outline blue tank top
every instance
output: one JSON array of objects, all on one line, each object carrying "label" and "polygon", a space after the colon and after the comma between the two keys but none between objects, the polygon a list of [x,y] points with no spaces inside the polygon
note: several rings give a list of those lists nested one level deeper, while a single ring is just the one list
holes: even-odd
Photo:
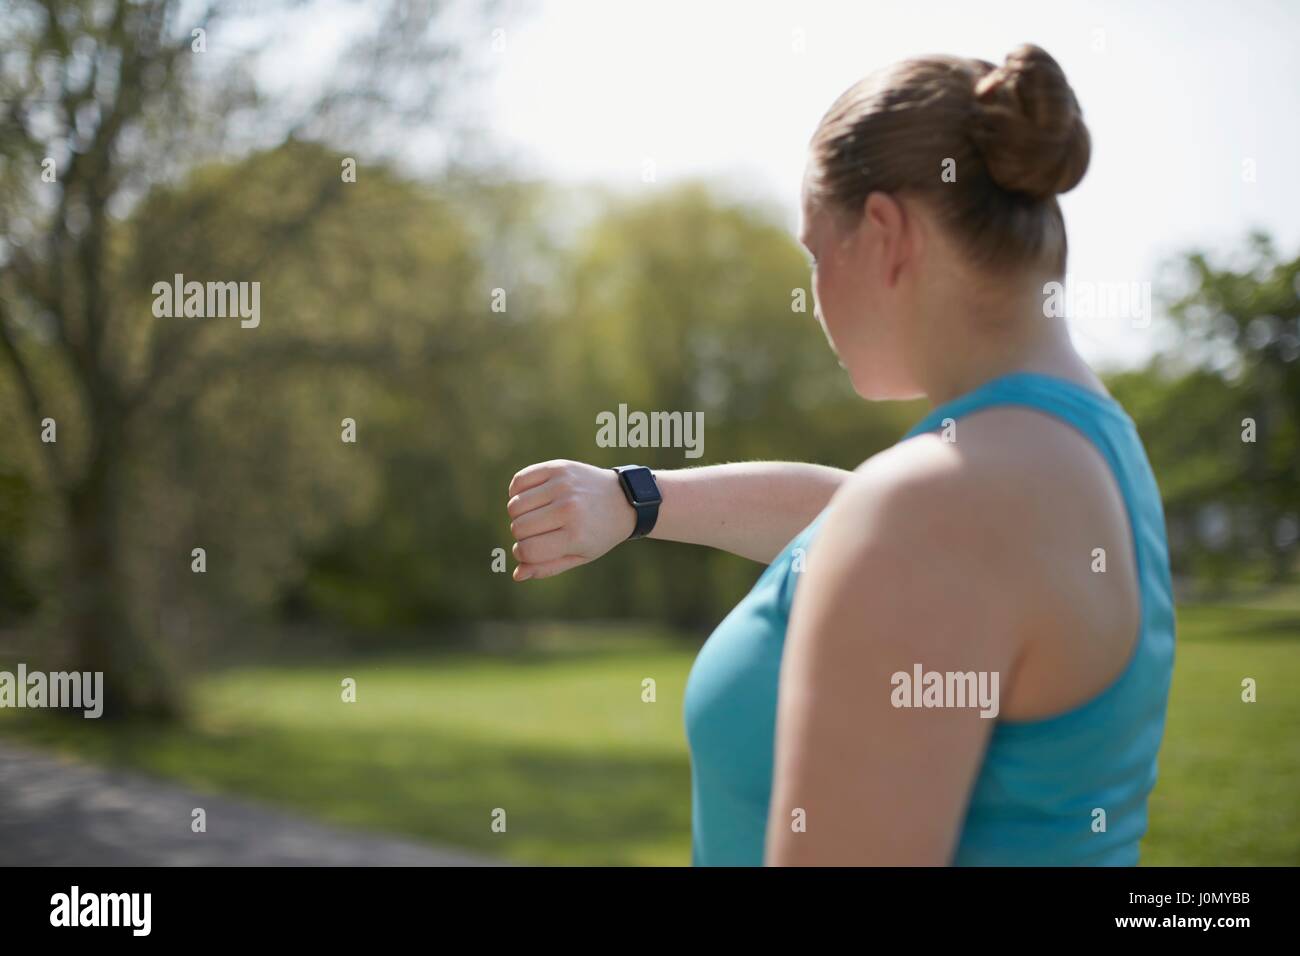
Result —
[{"label": "blue tank top", "polygon": [[[1141,631],[1126,668],[1103,692],[1067,712],[1041,720],[1015,721],[997,718],[968,806],[952,862],[958,865],[1135,865],[1147,821],[1147,798],[1154,785],[1174,656],[1174,613],[1163,510],[1158,489],[1134,423],[1114,400],[1063,379],[1031,373],[1013,373],[991,381],[929,412],[902,440],[941,428],[945,422],[997,405],[1028,406],[1064,421],[1089,438],[1106,460],[1122,493],[1133,538],[1141,605]],[[778,680],[792,597],[825,511],[787,545],[703,646],[686,682],[684,714],[692,768],[692,858],[694,865],[762,865],[772,783]]]}]

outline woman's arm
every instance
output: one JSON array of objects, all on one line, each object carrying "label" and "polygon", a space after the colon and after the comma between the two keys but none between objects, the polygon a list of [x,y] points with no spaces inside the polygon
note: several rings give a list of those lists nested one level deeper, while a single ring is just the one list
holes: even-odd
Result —
[{"label": "woman's arm", "polygon": [[[774,776],[765,850],[768,865],[943,865],[952,861],[967,802],[1019,650],[1019,579],[1025,577],[1023,557],[1028,552],[1017,529],[1016,488],[969,467],[954,446],[933,438],[904,443],[869,461],[838,494],[812,548],[793,604],[780,672]],[[912,682],[918,671],[972,676],[989,700],[961,700],[962,706],[918,707]]]},{"label": "woman's arm", "polygon": [[652,538],[703,545],[736,554],[768,564],[792,538],[817,516],[852,472],[814,464],[778,462],[743,462],[655,473],[664,499]]},{"label": "woman's arm", "polygon": [[[814,464],[774,462],[745,462],[654,473],[663,499],[652,538],[709,546],[767,563],[826,506],[851,472]],[[510,485],[507,509],[516,543],[512,551],[520,563],[514,574],[516,581],[551,576],[597,558],[628,537],[635,525],[635,512],[627,501],[614,470],[571,461],[558,460],[532,465],[516,474]]]}]

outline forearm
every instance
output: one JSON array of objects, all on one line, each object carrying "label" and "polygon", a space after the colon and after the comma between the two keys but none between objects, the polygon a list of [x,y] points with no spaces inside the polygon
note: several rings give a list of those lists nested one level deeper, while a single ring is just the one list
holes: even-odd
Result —
[{"label": "forearm", "polygon": [[742,462],[654,473],[663,499],[651,538],[702,545],[725,550],[766,564],[824,508],[851,472],[816,464],[779,462]]}]

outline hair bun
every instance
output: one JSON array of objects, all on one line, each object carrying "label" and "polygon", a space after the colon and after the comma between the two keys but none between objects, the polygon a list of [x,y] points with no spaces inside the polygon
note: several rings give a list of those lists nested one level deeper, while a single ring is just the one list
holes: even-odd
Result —
[{"label": "hair bun", "polygon": [[1001,67],[992,67],[975,83],[975,108],[970,135],[992,179],[1003,189],[1041,201],[1070,190],[1083,178],[1090,160],[1090,137],[1077,101],[1060,66],[1045,50],[1026,43],[1010,53]]}]

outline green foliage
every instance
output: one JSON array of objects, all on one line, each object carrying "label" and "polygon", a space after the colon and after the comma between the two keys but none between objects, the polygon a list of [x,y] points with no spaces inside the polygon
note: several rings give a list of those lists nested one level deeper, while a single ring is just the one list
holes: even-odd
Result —
[{"label": "green foliage", "polygon": [[1276,584],[1294,575],[1300,512],[1300,257],[1283,262],[1267,239],[1255,235],[1248,244],[1241,263],[1217,268],[1202,253],[1188,256],[1190,283],[1185,293],[1170,304],[1170,313],[1184,334],[1180,352],[1156,357],[1145,369],[1112,376],[1107,384],[1137,423],[1162,490],[1171,543],[1171,560],[1175,571],[1219,591],[1243,579]]},{"label": "green foliage", "polygon": [[[565,457],[609,466],[635,461],[661,469],[761,457],[814,461],[851,468],[897,439],[922,411],[913,405],[863,403],[852,391],[813,316],[805,258],[784,226],[758,209],[725,200],[700,183],[631,196],[575,195],[541,184],[459,174],[425,184],[382,166],[361,164],[356,182],[343,182],[340,153],[294,138],[236,162],[213,162],[149,190],[127,220],[106,225],[105,297],[118,317],[103,341],[124,400],[122,432],[113,444],[122,552],[115,564],[140,627],[165,639],[237,645],[245,623],[261,618],[315,622],[348,630],[362,646],[382,645],[394,631],[448,631],[484,618],[645,617],[700,631],[717,622],[750,585],[760,569],[742,559],[683,546],[634,544],[557,579],[520,586],[491,569],[494,549],[510,550],[504,493],[512,473],[535,461]],[[1190,283],[1171,307],[1188,349],[1109,380],[1141,431],[1164,495],[1176,573],[1218,588],[1245,575],[1276,582],[1293,573],[1300,502],[1300,370],[1296,286],[1300,260],[1281,261],[1266,240],[1255,239],[1246,262],[1229,269],[1189,256]],[[155,318],[152,287],[178,273],[189,279],[260,282],[262,323],[244,330],[236,319]],[[597,415],[620,408],[704,414],[704,457],[688,460],[681,449],[615,449],[596,446]],[[56,349],[31,335],[22,346],[36,377],[49,384],[66,459],[77,462],[104,445],[92,426],[98,413],[67,375]],[[32,436],[0,454],[14,481],[1,486],[9,504],[51,498],[51,480]],[[0,555],[0,592],[11,612],[32,607],[26,526],[14,525]],[[0,382],[0,408],[17,416],[22,402],[13,382]],[[206,575],[188,570],[195,546],[209,554]],[[357,422],[356,444],[339,440],[345,417]],[[1243,419],[1257,423],[1256,442],[1241,441]]]},{"label": "green foliage", "polygon": [[[154,374],[130,433],[130,481],[123,505],[130,547],[123,563],[136,603],[158,619],[183,610],[195,635],[236,645],[239,621],[271,615],[338,626],[372,646],[396,631],[437,630],[489,618],[640,616],[702,630],[719,620],[750,585],[759,568],[741,559],[688,547],[632,545],[554,580],[520,586],[491,570],[493,549],[510,547],[503,501],[511,474],[534,461],[564,456],[611,466],[634,460],[659,468],[754,458],[808,459],[850,468],[894,441],[921,412],[917,406],[864,403],[854,395],[813,317],[805,260],[783,225],[694,183],[635,199],[600,196],[590,215],[574,215],[566,193],[543,185],[460,177],[422,186],[381,167],[364,168],[357,183],[342,183],[338,153],[293,140],[237,163],[205,166],[184,182],[157,188],[113,234],[113,284],[117,306],[136,317],[114,342],[130,380]],[[1295,549],[1279,532],[1297,512],[1297,366],[1293,352],[1297,262],[1282,263],[1263,243],[1251,246],[1258,260],[1229,272],[1192,257],[1197,286],[1172,307],[1188,334],[1221,360],[1187,369],[1168,356],[1108,381],[1139,426],[1163,491],[1176,573],[1220,587],[1248,572],[1273,581],[1292,573]],[[237,320],[153,318],[151,286],[176,274],[262,282],[262,326],[243,330]],[[688,460],[681,449],[598,448],[596,415],[631,409],[704,413],[704,457]],[[0,565],[12,605],[31,608],[15,544]],[[42,470],[20,454],[10,469],[39,488]],[[189,551],[201,545],[210,555],[207,575],[189,574]],[[344,417],[359,423],[356,445],[339,440]],[[1258,441],[1240,441],[1244,418],[1258,421]],[[70,410],[61,434],[75,447],[77,414]],[[493,289],[505,290],[506,310],[493,310]],[[807,312],[793,311],[801,288]]]},{"label": "green foliage", "polygon": [[[657,468],[772,456],[853,466],[899,436],[911,419],[907,409],[866,406],[853,395],[812,316],[806,264],[785,229],[751,210],[720,201],[696,184],[640,201],[615,200],[562,244],[546,235],[546,218],[559,203],[545,188],[462,183],[446,185],[448,206],[466,209],[466,228],[481,236],[478,298],[465,305],[460,324],[485,331],[465,360],[430,372],[436,401],[404,381],[373,383],[372,398],[386,410],[381,422],[369,424],[363,452],[379,477],[376,504],[359,523],[341,524],[310,554],[305,575],[285,599],[290,609],[377,634],[385,628],[496,617],[652,617],[698,628],[716,622],[751,584],[758,567],[740,559],[681,546],[632,546],[550,582],[521,586],[490,570],[493,548],[509,549],[504,490],[515,470],[536,461],[565,457],[613,466],[635,459]],[[629,409],[704,412],[705,456],[692,461],[679,449],[609,449],[596,446],[598,413]],[[804,285],[808,312],[791,312],[792,291]],[[506,290],[506,312],[492,312],[490,289]],[[409,282],[406,295],[422,294]]]}]

